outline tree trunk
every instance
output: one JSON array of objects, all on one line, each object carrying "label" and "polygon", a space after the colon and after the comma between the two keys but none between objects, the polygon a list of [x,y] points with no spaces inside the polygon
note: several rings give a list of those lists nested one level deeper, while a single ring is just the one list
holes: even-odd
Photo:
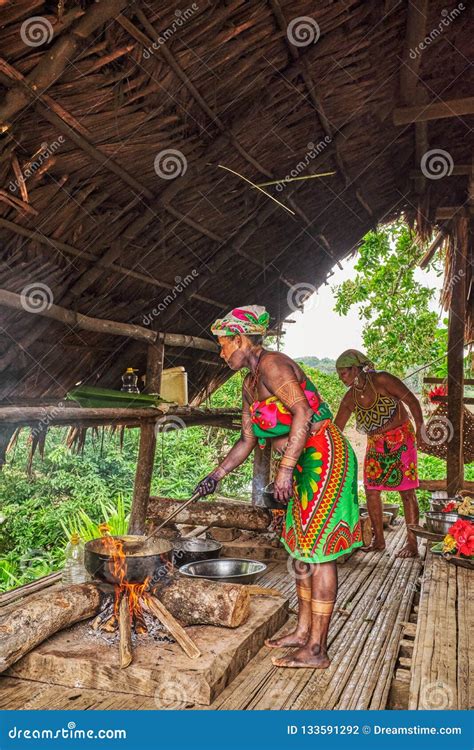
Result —
[{"label": "tree trunk", "polygon": [[106,604],[110,595],[95,583],[85,583],[54,590],[45,590],[28,598],[14,609],[0,616],[0,673],[6,669],[39,644],[55,633],[80,621],[96,615]]},{"label": "tree trunk", "polygon": [[195,625],[200,624],[236,628],[245,622],[249,616],[250,596],[247,587],[239,584],[217,583],[203,579],[190,579],[183,577],[176,577],[170,580],[158,582],[153,593],[162,602],[172,615],[185,625]]},{"label": "tree trunk", "polygon": [[[270,510],[263,508],[258,508],[248,504],[239,504],[220,502],[210,502],[202,501],[193,504],[181,512],[173,519],[173,523],[233,528],[261,532],[269,531],[273,516]],[[157,524],[163,522],[172,512],[178,508],[181,502],[158,497],[151,497],[148,508],[148,518]]]}]

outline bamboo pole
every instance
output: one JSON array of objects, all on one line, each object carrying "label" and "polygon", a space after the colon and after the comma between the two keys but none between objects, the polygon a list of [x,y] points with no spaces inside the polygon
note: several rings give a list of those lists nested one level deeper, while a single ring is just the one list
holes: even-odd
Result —
[{"label": "bamboo pole", "polygon": [[409,124],[415,122],[428,121],[437,119],[458,117],[464,115],[474,114],[474,96],[436,102],[426,105],[395,108],[393,112],[393,123],[398,126]]}]

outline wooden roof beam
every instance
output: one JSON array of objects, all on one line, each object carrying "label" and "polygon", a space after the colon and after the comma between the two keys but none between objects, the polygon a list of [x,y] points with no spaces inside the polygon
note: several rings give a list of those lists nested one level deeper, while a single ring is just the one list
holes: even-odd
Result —
[{"label": "wooden roof beam", "polygon": [[396,108],[393,113],[393,121],[395,125],[399,126],[417,122],[429,121],[439,119],[457,117],[474,114],[474,96],[436,102],[425,105],[409,106]]},{"label": "wooden roof beam", "polygon": [[[93,4],[67,34],[62,35],[51,48],[46,55],[42,55],[39,63],[26,78],[29,85],[38,93],[44,93],[51,85],[59,80],[67,65],[74,60],[82,45],[98,28],[125,9],[128,4],[127,0],[101,0],[101,2]],[[0,130],[11,127],[11,120],[29,104],[30,98],[22,85],[11,89],[6,95],[3,104],[0,108]]]},{"label": "wooden roof beam", "polygon": [[190,347],[207,351],[217,352],[219,348],[215,342],[211,340],[182,334],[162,333],[137,325],[91,317],[66,308],[61,306],[52,304],[41,311],[30,309],[25,305],[25,300],[23,296],[6,290],[0,290],[0,304],[11,309],[56,320],[72,328],[77,328],[103,334],[121,336],[144,342],[151,343],[161,340],[167,346],[184,347]]}]

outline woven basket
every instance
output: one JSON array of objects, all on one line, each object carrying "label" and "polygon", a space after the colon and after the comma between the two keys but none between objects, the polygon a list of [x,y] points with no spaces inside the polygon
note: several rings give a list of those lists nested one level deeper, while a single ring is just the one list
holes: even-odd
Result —
[{"label": "woven basket", "polygon": [[[453,435],[453,427],[447,416],[447,403],[439,403],[426,423],[426,440],[418,445],[418,450],[424,453],[438,457],[447,460],[447,446]],[[464,414],[464,438],[463,442],[464,462],[466,464],[474,461],[474,414],[465,406],[463,406]]]}]

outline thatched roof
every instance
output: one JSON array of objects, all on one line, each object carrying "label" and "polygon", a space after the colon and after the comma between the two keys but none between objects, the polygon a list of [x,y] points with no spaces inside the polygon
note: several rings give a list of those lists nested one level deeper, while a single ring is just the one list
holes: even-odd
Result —
[{"label": "thatched roof", "polygon": [[[406,213],[426,234],[436,221],[438,207],[463,205],[467,197],[466,173],[444,179],[416,178],[409,172],[419,169],[423,126],[411,124],[394,125],[395,107],[460,99],[470,94],[466,71],[470,35],[468,9],[447,17],[445,0],[432,0],[423,26],[412,17],[416,3],[392,0],[233,0],[189,3],[111,0],[51,3],[40,0],[16,0],[3,4],[0,44],[5,61],[0,68],[2,143],[0,221],[3,288],[21,294],[27,285],[47,285],[55,303],[94,317],[144,324],[160,330],[206,337],[211,321],[232,305],[254,303],[267,305],[276,326],[288,313],[301,288],[291,291],[291,284],[319,286],[327,280],[335,263],[353,252],[360,238],[377,223]],[[116,387],[126,365],[145,369],[145,346],[128,339],[73,329],[41,316],[1,309],[5,334],[0,342],[3,371],[0,398],[10,401],[33,396],[59,397],[78,380]],[[455,166],[470,164],[469,115],[430,120],[427,146],[447,151]],[[213,352],[168,348],[166,366],[182,364],[188,369],[192,397],[224,372]],[[218,164],[226,166],[256,183],[333,171],[334,175],[264,188],[291,210],[293,215]],[[423,52],[411,50],[406,32],[409,25],[424,36],[441,27]],[[168,180],[162,152],[175,149],[181,174]],[[32,27],[31,17],[40,17],[40,28]]]}]

